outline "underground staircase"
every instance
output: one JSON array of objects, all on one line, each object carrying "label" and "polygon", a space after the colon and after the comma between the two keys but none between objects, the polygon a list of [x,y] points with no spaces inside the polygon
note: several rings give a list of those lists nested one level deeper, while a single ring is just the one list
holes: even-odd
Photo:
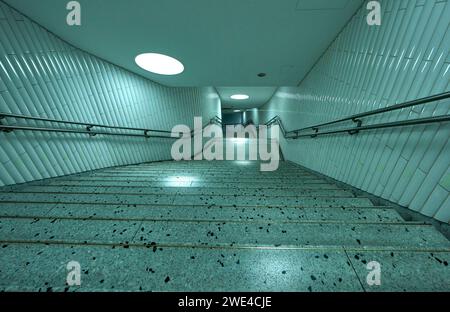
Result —
[{"label": "underground staircase", "polygon": [[[0,188],[0,290],[9,291],[328,291],[450,291],[450,242],[431,225],[417,222],[405,222],[393,207],[376,206],[367,198],[359,197],[290,162],[281,162],[278,171],[260,172],[259,161],[199,161],[179,162],[169,161],[110,168]],[[79,262],[81,271],[81,285],[67,286],[68,263],[72,261]],[[374,261],[381,265],[380,285],[369,285],[366,278],[371,271],[366,265]]]}]

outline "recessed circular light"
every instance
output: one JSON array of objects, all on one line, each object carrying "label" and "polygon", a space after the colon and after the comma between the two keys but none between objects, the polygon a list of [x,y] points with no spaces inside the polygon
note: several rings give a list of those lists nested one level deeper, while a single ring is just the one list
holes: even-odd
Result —
[{"label": "recessed circular light", "polygon": [[184,71],[184,67],[182,63],[176,59],[172,57],[166,55],[155,53],[143,53],[136,56],[135,61],[137,65],[143,69],[148,71],[154,73],[162,75],[176,75],[181,73]]},{"label": "recessed circular light", "polygon": [[233,112],[241,112],[241,110],[233,110]]},{"label": "recessed circular light", "polygon": [[233,95],[229,98],[236,100],[244,100],[249,99],[249,96],[244,94],[237,94]]}]

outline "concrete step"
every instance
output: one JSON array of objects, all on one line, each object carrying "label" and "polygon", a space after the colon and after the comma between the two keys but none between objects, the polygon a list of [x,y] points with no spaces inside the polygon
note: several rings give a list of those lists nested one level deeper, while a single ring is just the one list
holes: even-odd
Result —
[{"label": "concrete step", "polygon": [[[42,291],[62,291],[66,290],[67,263],[72,260],[79,261],[82,271],[81,287],[67,287],[69,291],[223,291],[266,291],[282,289],[288,291],[308,291],[308,287],[315,291],[325,291],[333,289],[341,291],[362,291],[358,278],[343,250],[329,252],[301,250],[271,250],[184,248],[173,248],[165,247],[152,252],[145,248],[112,248],[107,246],[32,245],[8,244],[0,254],[0,261],[3,263],[0,282],[0,289],[11,291],[17,290]],[[29,271],[36,271],[31,276],[27,276]]]},{"label": "concrete step", "polygon": [[[179,248],[165,247],[152,252],[145,248],[134,247],[113,249],[109,246],[101,246],[22,244],[4,244],[0,257],[1,269],[0,290],[17,291],[172,291],[280,291],[373,291],[450,291],[449,252],[369,251],[359,251],[311,249],[249,249]],[[367,276],[366,264],[371,261],[377,261],[383,264],[382,282],[380,286],[371,287],[364,282]],[[81,286],[68,288],[66,284],[68,262],[73,260],[79,262],[82,270]]]},{"label": "concrete step", "polygon": [[328,208],[278,208],[256,207],[212,206],[207,205],[201,206],[175,205],[167,206],[159,205],[153,206],[111,205],[73,204],[21,203],[3,203],[0,213],[0,217],[11,216],[69,218],[69,217],[86,218],[98,218],[132,220],[206,220],[241,221],[245,220],[254,221],[287,221],[306,220],[313,221],[374,222],[402,222],[403,220],[395,210],[387,207]]},{"label": "concrete step", "polygon": [[0,193],[0,201],[7,202],[21,202],[25,203],[30,202],[57,203],[97,203],[120,204],[136,204],[189,205],[225,205],[248,206],[262,205],[269,206],[284,206],[309,207],[347,207],[370,206],[373,204],[366,198],[344,197],[304,197],[300,196],[290,197],[247,196],[221,195],[209,195],[205,196],[197,195],[161,195],[139,195],[117,194],[76,194],[72,193],[62,194],[54,193],[50,194],[40,193]]},{"label": "concrete step", "polygon": [[117,180],[86,179],[84,180],[55,180],[47,181],[45,180],[28,183],[26,185],[53,185],[84,186],[96,186],[100,185],[107,186],[154,187],[192,187],[211,188],[252,189],[300,189],[339,189],[335,184],[319,181],[321,182],[304,182],[300,181],[294,184],[283,187],[281,184],[276,184],[260,182],[245,182],[237,181],[225,183],[224,182],[204,181],[198,181],[194,179],[182,179],[162,181],[149,181]]},{"label": "concrete step", "polygon": [[366,198],[361,198],[351,197],[347,198],[343,197],[327,197],[329,196],[321,197],[316,196],[310,197],[303,197],[299,196],[295,197],[279,197],[257,196],[248,197],[224,196],[215,196],[209,195],[205,196],[183,195],[176,195],[172,203],[176,205],[185,204],[224,205],[222,204],[245,206],[259,205],[266,206],[282,206],[309,207],[349,207],[368,206],[372,205],[371,201]]},{"label": "concrete step", "polygon": [[315,246],[341,246],[352,247],[387,246],[397,249],[408,248],[424,250],[429,249],[450,249],[450,242],[432,226],[412,223],[384,224],[377,223],[371,224],[332,222],[265,222],[245,222],[192,221],[122,221],[118,220],[66,219],[45,218],[37,219],[21,217],[17,218],[0,218],[0,236],[4,242],[22,241],[33,242],[95,243],[134,244],[142,245],[147,244],[195,246],[199,245],[220,247],[227,246]]},{"label": "concrete step", "polygon": [[132,190],[134,193],[136,190],[157,191],[167,190],[167,192],[194,192],[198,193],[199,191],[232,192],[267,193],[268,192],[275,194],[279,192],[293,193],[307,191],[344,191],[333,184],[313,184],[287,188],[280,187],[264,188],[248,187],[244,188],[240,187],[223,187],[218,184],[215,184],[208,188],[196,186],[169,186],[165,183],[159,185],[152,183],[144,183],[144,184],[136,182],[132,183],[123,183],[111,181],[98,183],[94,181],[87,181],[84,183],[79,181],[75,181],[63,183],[55,181],[41,181],[41,183],[35,182],[31,183],[11,185],[0,187],[0,192],[12,192],[31,189],[61,187],[94,189],[105,189],[114,188],[126,190]]},{"label": "concrete step", "polygon": [[143,167],[138,167],[133,169],[129,169],[125,167],[119,167],[115,168],[108,168],[98,169],[88,172],[91,173],[110,173],[114,174],[118,173],[125,174],[125,173],[133,175],[140,174],[175,174],[180,173],[207,174],[214,174],[218,173],[223,174],[247,174],[249,173],[262,176],[292,175],[308,175],[315,175],[309,171],[296,168],[290,168],[280,167],[274,171],[261,171],[259,167],[252,168],[244,167],[237,169],[232,167],[222,168],[209,167],[205,168],[186,167],[180,168],[176,167],[172,168],[160,168],[150,169]]},{"label": "concrete step", "polygon": [[296,196],[308,197],[315,196],[322,197],[326,196],[331,197],[351,197],[355,196],[351,192],[340,190],[324,190],[320,189],[306,190],[286,190],[282,189],[261,191],[261,189],[254,189],[248,190],[244,189],[210,188],[202,188],[198,187],[194,188],[178,187],[157,188],[141,187],[104,187],[94,186],[90,187],[80,186],[26,186],[22,187],[10,187],[0,189],[0,193],[53,193],[97,194],[114,194],[143,195],[158,195],[162,194],[171,195],[177,194],[200,195],[249,196],[285,197]]},{"label": "concrete step", "polygon": [[[309,176],[313,174],[309,171],[292,168],[280,168],[275,171],[260,171],[260,168],[244,168],[236,170],[235,168],[216,168],[212,167],[206,168],[194,168],[186,167],[181,170],[181,172],[185,173],[202,174],[200,175],[209,174],[219,175],[226,174],[224,175],[237,174],[248,174],[250,171],[252,174],[264,176],[281,175],[302,175]],[[156,169],[147,169],[142,167],[138,167],[134,169],[129,169],[121,167],[116,168],[110,168],[100,169],[90,172],[93,173],[97,173],[128,174],[132,175],[139,174],[175,174],[180,173],[180,169],[172,168]]]},{"label": "concrete step", "polygon": [[[235,170],[242,170],[249,169],[260,170],[260,161],[251,161],[247,160],[243,161],[215,161],[197,160],[195,161],[167,161],[146,163],[116,167],[111,169],[119,168],[128,169],[142,168],[147,169],[165,169],[169,168],[178,169],[189,168],[202,169],[214,169],[229,168]],[[278,170],[291,169],[304,170],[304,169],[290,162],[284,161],[280,161],[279,165]]]},{"label": "concrete step", "polygon": [[55,178],[55,180],[74,181],[90,180],[93,181],[138,181],[142,182],[151,181],[197,181],[217,183],[232,183],[237,181],[242,182],[252,183],[256,182],[268,184],[273,183],[296,183],[300,182],[307,183],[327,183],[323,179],[315,177],[301,178],[303,179],[284,177],[274,177],[270,178],[260,177],[245,177],[233,176],[221,178],[208,176],[186,176],[178,174],[179,175],[167,176],[157,175],[149,177],[118,176],[108,175],[99,175],[91,176],[77,175]]},{"label": "concrete step", "polygon": [[167,188],[172,187],[179,188],[183,187],[196,188],[201,188],[205,189],[205,187],[217,189],[243,189],[243,188],[251,190],[257,189],[272,190],[301,190],[316,189],[329,190],[327,189],[342,190],[337,185],[325,182],[317,183],[297,183],[293,185],[287,185],[284,187],[279,184],[269,184],[261,182],[256,183],[246,182],[241,182],[237,181],[232,183],[198,182],[191,179],[182,180],[160,181],[144,181],[100,180],[96,179],[76,180],[68,180],[46,179],[22,184],[0,187],[1,192],[2,191],[16,190],[31,186],[60,186],[99,187],[105,187],[109,186],[118,187],[134,187],[157,188]]},{"label": "concrete step", "polygon": [[217,173],[215,172],[226,173],[240,173],[253,172],[257,174],[267,175],[284,173],[291,174],[291,173],[298,174],[311,174],[311,172],[302,168],[293,166],[287,166],[282,162],[278,169],[274,171],[261,171],[259,165],[255,166],[229,166],[223,167],[211,165],[200,167],[193,165],[180,166],[179,164],[176,164],[172,167],[162,166],[154,167],[150,167],[142,165],[131,167],[123,166],[125,167],[102,168],[90,172],[109,172],[146,173],[160,173],[173,171],[174,172],[180,172],[180,167],[183,172],[191,171],[189,172],[204,172]]}]

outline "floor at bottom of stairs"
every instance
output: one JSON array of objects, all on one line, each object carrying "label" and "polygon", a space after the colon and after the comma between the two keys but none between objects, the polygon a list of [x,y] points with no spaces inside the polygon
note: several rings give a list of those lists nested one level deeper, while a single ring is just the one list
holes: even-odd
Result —
[{"label": "floor at bottom of stairs", "polygon": [[[278,171],[271,173],[260,172],[258,162],[164,162],[114,168],[0,188],[0,291],[313,291],[450,291],[450,242],[430,225],[404,221],[391,207],[375,207],[367,198],[360,198],[289,163],[282,163]],[[67,265],[74,260],[80,264],[81,286],[67,286],[67,275],[74,270]],[[368,264],[375,261],[380,264],[380,285],[369,285],[367,278],[371,270]]]}]

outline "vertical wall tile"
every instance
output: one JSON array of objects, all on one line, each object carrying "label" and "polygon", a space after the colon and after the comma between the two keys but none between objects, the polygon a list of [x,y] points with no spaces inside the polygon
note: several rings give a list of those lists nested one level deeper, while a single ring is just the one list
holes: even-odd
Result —
[{"label": "vertical wall tile", "polygon": [[[434,94],[450,91],[449,35],[450,29],[450,1],[414,1],[382,0],[382,25],[369,27],[365,21],[367,12],[363,6],[342,31],[305,78],[299,87],[279,88],[270,102],[259,110],[259,122],[263,123],[278,114],[288,130],[301,128],[341,118],[348,115],[383,107]],[[428,125],[371,131],[352,136],[338,135],[313,139],[282,140],[281,145],[285,158],[354,186],[445,222],[450,222],[450,207],[447,200],[449,191],[445,173],[450,164],[449,153],[446,149],[450,135],[450,123],[438,125]],[[392,121],[448,114],[450,101],[429,104],[364,119],[364,124]],[[341,126],[349,126],[351,122]]]},{"label": "vertical wall tile", "polygon": [[[176,124],[193,124],[193,116],[202,116],[205,121],[221,113],[220,99],[213,88],[171,88],[162,86],[86,53],[62,41],[37,24],[0,1],[0,111],[49,118],[122,126],[170,130]],[[112,166],[166,159],[170,159],[171,140],[157,139],[105,137],[90,137],[79,134],[64,134],[15,131],[11,133],[0,133],[0,185],[18,183]],[[7,124],[19,124],[49,126],[49,123],[7,119]]]}]

